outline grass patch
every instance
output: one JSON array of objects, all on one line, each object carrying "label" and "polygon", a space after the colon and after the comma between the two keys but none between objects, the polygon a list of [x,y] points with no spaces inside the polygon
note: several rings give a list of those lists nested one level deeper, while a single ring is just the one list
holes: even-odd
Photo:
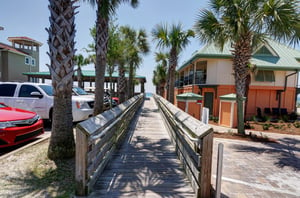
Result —
[{"label": "grass patch", "polygon": [[[53,161],[47,158],[48,142],[44,142],[39,144],[25,149],[9,158],[15,158],[9,163],[20,173],[16,174],[8,174],[9,179],[6,184],[6,188],[2,192],[0,189],[0,194],[5,194],[11,197],[44,197],[67,198],[71,197],[75,192],[75,162],[74,158],[65,160],[61,160]],[[6,161],[1,161],[2,164]]]}]

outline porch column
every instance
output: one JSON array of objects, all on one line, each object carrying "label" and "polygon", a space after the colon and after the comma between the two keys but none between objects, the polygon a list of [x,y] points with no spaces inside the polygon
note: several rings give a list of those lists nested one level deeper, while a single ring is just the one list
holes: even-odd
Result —
[{"label": "porch column", "polygon": [[141,82],[141,93],[145,93],[144,84],[144,82]]}]

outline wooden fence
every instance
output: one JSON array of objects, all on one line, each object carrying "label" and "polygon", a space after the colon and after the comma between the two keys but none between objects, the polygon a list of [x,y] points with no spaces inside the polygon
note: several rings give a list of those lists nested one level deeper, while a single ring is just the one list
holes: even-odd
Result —
[{"label": "wooden fence", "polygon": [[182,163],[186,173],[189,179],[196,194],[196,197],[200,197],[205,198],[211,197],[211,173],[212,159],[213,137],[213,130],[210,126],[203,123],[184,112],[179,109],[172,104],[167,101],[163,98],[159,96],[155,95],[154,98],[160,108],[172,140],[176,147],[176,151],[178,156]]},{"label": "wooden fence", "polygon": [[89,194],[92,187],[110,159],[115,150],[122,140],[133,117],[142,103],[144,98],[144,94],[140,94],[121,104],[114,108],[80,123],[76,127],[76,168],[75,172],[76,188],[75,194],[78,196],[84,196]]}]

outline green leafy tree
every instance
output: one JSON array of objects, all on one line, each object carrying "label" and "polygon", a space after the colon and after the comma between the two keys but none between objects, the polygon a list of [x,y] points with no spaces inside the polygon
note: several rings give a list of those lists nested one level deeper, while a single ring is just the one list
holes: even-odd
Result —
[{"label": "green leafy tree", "polygon": [[82,71],[81,67],[82,67],[91,63],[91,62],[90,58],[83,58],[85,57],[81,54],[79,54],[74,56],[75,65],[77,65],[77,77],[78,85],[80,88],[84,88],[84,86],[82,78],[83,74],[82,76]]},{"label": "green leafy tree", "polygon": [[250,60],[253,47],[267,38],[272,38],[276,40],[299,42],[299,16],[297,0],[234,0],[230,1],[226,0],[210,0],[210,9],[201,10],[198,15],[195,26],[195,30],[200,40],[205,43],[214,43],[222,50],[226,42],[230,42],[232,47],[233,63],[233,69],[234,73],[237,98],[238,120],[238,133],[245,134],[244,124],[243,101],[247,88],[247,78],[249,78],[250,64]]},{"label": "green leafy tree", "polygon": [[128,95],[127,98],[130,98],[134,96],[134,76],[137,68],[138,68],[142,61],[141,55],[146,55],[149,51],[149,44],[147,40],[146,30],[141,29],[137,31],[132,28],[128,26],[120,26],[120,31],[122,35],[123,41],[126,47],[125,52],[126,60],[128,67],[129,71],[128,86],[128,92],[127,90]]},{"label": "green leafy tree", "polygon": [[73,132],[72,103],[71,96],[72,98],[72,92],[74,68],[74,63],[73,59],[75,52],[74,48],[75,44],[74,40],[75,34],[75,10],[74,1],[70,0],[49,0],[50,20],[50,26],[47,30],[49,36],[48,41],[49,49],[50,65],[48,65],[51,75],[52,83],[54,94],[53,93],[54,101],[52,115],[52,129],[48,151],[48,155],[49,159],[60,159],[73,157],[75,153],[75,145]]},{"label": "green leafy tree", "polygon": [[112,74],[115,72],[117,64],[118,64],[118,60],[121,54],[120,53],[119,46],[120,42],[120,38],[118,30],[118,25],[115,25],[112,21],[109,27],[109,39],[108,43],[107,62],[107,73],[109,74],[110,84],[110,88],[111,94],[115,94],[111,92],[113,91],[112,82]]},{"label": "green leafy tree", "polygon": [[159,24],[152,30],[152,33],[153,39],[157,41],[157,47],[161,48],[165,48],[169,50],[169,66],[168,70],[167,91],[167,100],[171,102],[172,103],[174,103],[174,98],[175,76],[175,72],[178,62],[178,57],[180,53],[189,43],[190,42],[189,38],[194,37],[194,31],[190,30],[184,31],[181,24],[180,23],[178,24],[174,24],[169,27],[167,25]]},{"label": "green leafy tree", "polygon": [[167,53],[160,52],[156,52],[158,53],[155,53],[155,60],[158,64],[155,69],[153,75],[153,83],[156,87],[156,94],[158,94],[162,96],[164,96],[165,90],[165,86],[167,79],[167,73],[168,61],[168,57],[169,57]]},{"label": "green leafy tree", "polygon": [[109,34],[109,22],[111,18],[115,13],[119,5],[124,2],[130,2],[133,8],[138,5],[138,0],[113,0],[115,1],[109,0],[82,0],[89,2],[93,6],[97,5],[96,18],[96,24],[95,47],[96,54],[95,65],[95,71],[96,75],[95,84],[95,98],[94,111],[94,115],[96,115],[103,112],[104,85],[106,65],[107,63],[107,49]]}]

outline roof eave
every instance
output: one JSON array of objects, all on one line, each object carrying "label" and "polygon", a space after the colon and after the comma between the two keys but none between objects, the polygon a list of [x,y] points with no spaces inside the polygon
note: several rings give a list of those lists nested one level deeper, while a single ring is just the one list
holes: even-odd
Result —
[{"label": "roof eave", "polygon": [[187,61],[185,61],[181,67],[176,70],[179,71],[183,69],[187,66],[194,62],[196,60],[200,58],[215,59],[232,59],[233,56],[232,55],[228,55],[212,54],[195,54],[194,56]]}]

